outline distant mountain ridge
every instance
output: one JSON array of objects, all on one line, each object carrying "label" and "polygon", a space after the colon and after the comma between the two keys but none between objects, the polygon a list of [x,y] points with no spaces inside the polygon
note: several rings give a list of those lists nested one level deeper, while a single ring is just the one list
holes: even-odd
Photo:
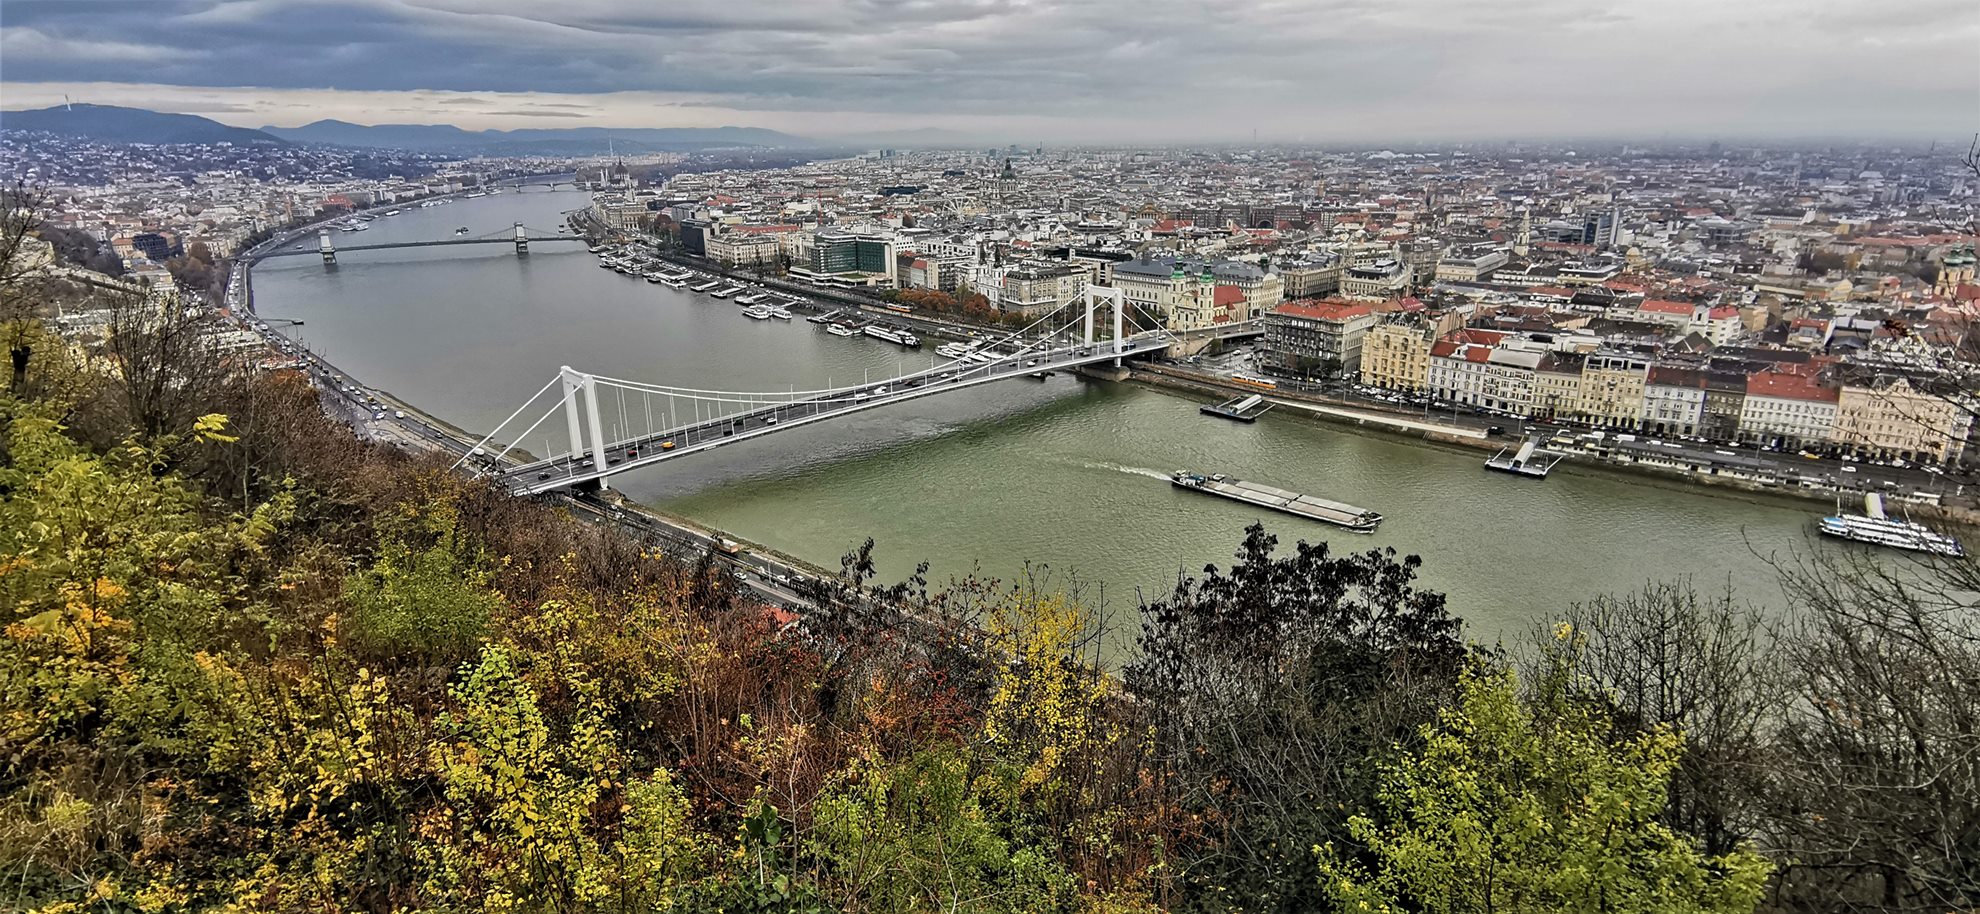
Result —
[{"label": "distant mountain ridge", "polygon": [[265,127],[262,132],[293,142],[437,152],[473,152],[515,154],[576,154],[602,152],[612,149],[628,152],[675,151],[731,146],[792,147],[817,145],[814,141],[766,128],[724,126],[713,128],[534,128],[470,131],[449,125],[387,124],[367,126],[327,118],[295,128]]},{"label": "distant mountain ridge", "polygon": [[76,104],[32,110],[0,111],[0,129],[45,132],[118,143],[179,144],[287,145],[287,141],[260,130],[230,126],[196,115],[165,113],[136,108],[86,104]]}]

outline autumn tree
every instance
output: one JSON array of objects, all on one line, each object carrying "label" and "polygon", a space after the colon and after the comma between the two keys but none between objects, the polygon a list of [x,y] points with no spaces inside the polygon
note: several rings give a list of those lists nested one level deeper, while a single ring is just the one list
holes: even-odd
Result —
[{"label": "autumn tree", "polygon": [[1662,727],[1617,739],[1603,709],[1576,701],[1566,688],[1575,671],[1563,666],[1523,701],[1511,670],[1481,668],[1461,679],[1459,702],[1421,730],[1420,747],[1383,766],[1374,809],[1350,818],[1347,839],[1317,847],[1321,887],[1341,909],[1432,914],[1519,914],[1566,911],[1650,914],[1739,914],[1755,910],[1770,868],[1764,859],[1746,849],[1711,856],[1694,849],[1690,840],[1657,821],[1669,777],[1682,753],[1682,737]]},{"label": "autumn tree", "polygon": [[1647,584],[1637,592],[1603,596],[1567,607],[1555,623],[1537,626],[1532,635],[1530,674],[1537,679],[1564,665],[1580,672],[1568,685],[1581,700],[1608,707],[1620,733],[1650,733],[1664,727],[1684,737],[1683,753],[1668,786],[1663,822],[1673,829],[1696,837],[1707,854],[1726,854],[1760,837],[1771,769],[1768,730],[1779,706],[1777,656],[1767,648],[1762,614],[1737,602],[1730,591],[1707,597],[1686,581]]}]

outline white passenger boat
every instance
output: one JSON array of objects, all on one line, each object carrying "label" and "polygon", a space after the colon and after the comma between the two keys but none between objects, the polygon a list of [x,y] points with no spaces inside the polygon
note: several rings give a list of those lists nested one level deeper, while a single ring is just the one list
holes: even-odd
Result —
[{"label": "white passenger boat", "polygon": [[838,323],[832,323],[826,326],[827,332],[835,336],[850,337],[856,335],[856,331],[846,325]]},{"label": "white passenger boat", "polygon": [[1838,514],[1821,518],[1818,529],[1823,535],[1893,548],[1951,557],[1964,556],[1963,546],[1957,539],[1915,522],[1889,517],[1884,511],[1881,495],[1869,492],[1865,497],[1866,515]]},{"label": "white passenger boat", "polygon": [[742,309],[742,314],[747,317],[754,320],[769,320],[773,316],[769,309],[761,306],[750,306]]},{"label": "white passenger boat", "polygon": [[876,324],[865,327],[863,332],[868,336],[905,346],[911,348],[917,348],[920,344],[918,337],[907,331],[888,328]]}]

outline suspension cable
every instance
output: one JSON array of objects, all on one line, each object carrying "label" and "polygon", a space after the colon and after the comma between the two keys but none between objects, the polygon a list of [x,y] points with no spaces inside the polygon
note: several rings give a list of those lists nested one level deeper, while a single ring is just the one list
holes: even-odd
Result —
[{"label": "suspension cable", "polygon": [[[561,374],[554,377],[533,395],[525,401],[500,424],[479,442],[475,446],[475,450],[483,447],[498,434],[511,421],[532,403],[561,379]],[[449,469],[457,469],[472,454],[474,449],[467,453]]]}]

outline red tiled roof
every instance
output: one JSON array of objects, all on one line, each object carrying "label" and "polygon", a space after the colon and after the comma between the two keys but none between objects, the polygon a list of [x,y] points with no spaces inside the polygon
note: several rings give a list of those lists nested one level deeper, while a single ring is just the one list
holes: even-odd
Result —
[{"label": "red tiled roof", "polygon": [[1750,396],[1761,396],[1783,399],[1835,402],[1839,397],[1839,390],[1820,385],[1814,379],[1791,373],[1764,371],[1748,377],[1746,393]]},{"label": "red tiled roof", "polygon": [[1689,315],[1693,313],[1695,305],[1685,302],[1652,299],[1644,301],[1639,307],[1639,311],[1678,315]]},{"label": "red tiled roof", "polygon": [[1273,309],[1271,313],[1317,320],[1342,321],[1373,313],[1373,307],[1366,303],[1326,300],[1301,299],[1284,303]]},{"label": "red tiled roof", "polygon": [[1245,302],[1246,298],[1243,291],[1234,285],[1215,285],[1213,292],[1213,305],[1220,306],[1240,304]]}]

